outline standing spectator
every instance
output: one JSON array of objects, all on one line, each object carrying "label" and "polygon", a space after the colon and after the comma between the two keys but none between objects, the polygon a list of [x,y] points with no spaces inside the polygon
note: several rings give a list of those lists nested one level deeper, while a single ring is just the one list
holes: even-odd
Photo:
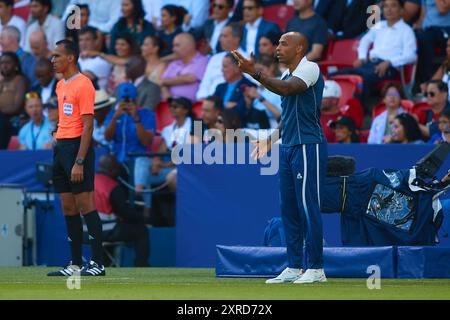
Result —
[{"label": "standing spectator", "polygon": [[214,95],[222,98],[225,109],[232,108],[237,110],[241,117],[241,122],[244,128],[246,124],[246,105],[244,93],[249,87],[256,87],[254,83],[244,77],[235,59],[230,52],[224,57],[222,68],[225,82],[217,86]]},{"label": "standing spectator", "polygon": [[195,101],[197,91],[199,87],[199,84],[204,74],[208,62],[208,58],[200,54],[196,49],[195,41],[192,35],[188,33],[183,33],[176,36],[174,40],[174,53],[180,58],[171,62],[163,74],[160,84],[163,90],[163,97],[166,99],[171,96],[182,96],[194,101]]},{"label": "standing spectator", "polygon": [[392,135],[391,138],[386,141],[386,143],[416,144],[423,143],[423,137],[417,121],[413,116],[407,113],[403,113],[396,116],[393,123]]},{"label": "standing spectator", "polygon": [[154,111],[161,99],[161,90],[159,86],[145,77],[145,73],[146,61],[141,55],[131,56],[126,65],[126,76],[128,80],[132,82],[137,89],[137,104],[141,107],[149,110]]},{"label": "standing spectator", "polygon": [[214,54],[220,52],[223,50],[220,44],[220,39],[222,32],[224,28],[229,22],[229,15],[233,7],[233,0],[214,0],[212,7],[213,9],[211,18],[207,20],[204,24],[197,28],[192,31],[197,39],[206,39],[208,50],[206,50]]},{"label": "standing spectator", "polygon": [[53,141],[52,131],[52,127],[47,117],[43,113],[43,106],[39,94],[36,92],[28,92],[26,96],[25,112],[30,118],[29,122],[21,128],[18,135],[20,147],[21,150],[30,150],[51,149]]},{"label": "standing spectator", "polygon": [[224,58],[229,51],[238,50],[241,54],[245,55],[244,51],[239,47],[242,37],[243,30],[241,25],[237,22],[233,22],[223,28],[220,41],[223,51],[213,55],[210,59],[196,95],[197,100],[201,100],[208,96],[213,95],[217,86],[225,81],[222,70],[222,66]]},{"label": "standing spectator", "polygon": [[54,70],[53,65],[48,59],[42,58],[37,61],[35,69],[35,74],[38,84],[37,86],[32,87],[32,91],[37,92],[40,96],[42,103],[48,103],[52,98],[56,97],[56,87],[57,83]]},{"label": "standing spectator", "polygon": [[439,115],[438,120],[438,122],[439,132],[435,133],[430,139],[428,143],[434,144],[438,144],[448,142],[446,143],[450,142],[450,111],[445,111],[445,110]]},{"label": "standing spectator", "polygon": [[117,37],[120,34],[127,33],[131,34],[134,40],[138,46],[142,45],[145,37],[149,35],[154,35],[156,31],[151,23],[144,19],[145,15],[141,0],[122,0],[122,16],[119,20],[114,26],[111,32],[109,51],[112,54],[116,54],[115,45]]},{"label": "standing spectator", "polygon": [[[447,41],[446,53],[447,55],[446,59],[436,72],[433,77],[432,80],[441,80],[448,85],[450,90],[450,37],[449,37]],[[449,92],[449,100],[450,98],[450,91]],[[426,89],[426,84],[424,85],[425,89]]]},{"label": "standing spectator", "polygon": [[325,136],[328,143],[336,143],[335,130],[330,126],[334,123],[343,116],[343,115],[339,107],[339,101],[342,94],[341,88],[337,82],[332,80],[326,80],[324,86],[323,96],[321,108],[321,115],[320,120],[323,131]]},{"label": "standing spectator", "polygon": [[[89,25],[94,27],[98,29],[104,34],[110,33],[114,25],[118,20],[121,14],[121,0],[72,0],[69,2],[73,5],[81,5],[79,4],[87,5],[89,9]],[[72,6],[67,6],[65,12],[63,16],[63,21],[65,21],[72,10]]]},{"label": "standing spectator", "polygon": [[19,30],[20,34],[20,40],[21,38],[20,46],[23,47],[25,46],[26,23],[23,19],[17,16],[13,15],[14,4],[14,0],[0,0],[0,33],[4,27],[9,26],[15,26]]},{"label": "standing spectator", "polygon": [[419,59],[418,74],[423,81],[430,79],[435,71],[432,63],[435,56],[435,48],[445,49],[447,39],[449,38],[450,32],[450,2],[443,0],[422,0],[422,13],[420,18],[414,28],[422,30],[418,33],[419,49]]},{"label": "standing spectator", "polygon": [[433,80],[428,83],[426,92],[427,102],[431,107],[431,110],[425,111],[425,126],[421,125],[422,134],[425,139],[429,139],[431,137],[439,131],[438,123],[437,122],[439,114],[444,111],[450,110],[450,103],[448,100],[448,85],[440,80]]},{"label": "standing spectator", "polygon": [[52,0],[32,0],[30,4],[31,8],[30,12],[31,16],[35,21],[29,25],[26,32],[25,45],[25,50],[29,52],[31,49],[29,40],[32,33],[37,30],[41,29],[45,32],[49,45],[49,50],[54,50],[56,42],[65,38],[64,26],[60,19],[50,14],[52,7]]},{"label": "standing spectator", "polygon": [[397,115],[406,112],[401,106],[401,101],[404,97],[403,92],[400,86],[394,83],[388,83],[382,91],[383,101],[386,107],[386,110],[372,120],[372,124],[370,130],[368,141],[369,144],[380,144],[384,142],[390,138],[392,130],[392,126],[394,119]]},{"label": "standing spectator", "polygon": [[403,1],[397,0],[383,0],[383,10],[386,20],[379,22],[362,38],[358,48],[358,59],[354,63],[354,68],[342,70],[333,74],[357,74],[362,76],[364,80],[363,99],[366,102],[370,94],[371,89],[384,80],[393,79],[398,75],[397,68],[416,61],[416,41],[414,33],[411,27],[404,22],[401,16],[402,15]]},{"label": "standing spectator", "polygon": [[[106,89],[108,85],[108,79],[111,73],[112,66],[109,62],[104,59],[99,55],[91,56],[87,56],[82,54],[79,59],[78,64],[79,62],[80,69],[88,78],[97,83],[100,89]],[[79,41],[79,48],[82,53],[89,52],[95,52],[97,47],[96,43],[98,39],[97,34],[97,30],[93,27],[86,26],[80,30],[78,35]]]},{"label": "standing spectator", "polygon": [[18,124],[14,118],[14,117],[19,115],[23,110],[25,93],[28,87],[28,82],[21,70],[20,62],[16,54],[12,52],[4,52],[0,59],[0,71],[1,75],[0,80],[0,149],[6,149],[8,145],[11,136],[18,132]]},{"label": "standing spectator", "polygon": [[110,97],[105,90],[97,90],[95,95],[94,112],[94,122],[93,139],[95,144],[102,146],[110,148],[110,144],[105,138],[105,128],[106,130],[105,122],[106,118],[109,113],[111,108],[116,102],[116,98]]},{"label": "standing spectator", "polygon": [[142,54],[146,61],[145,73],[148,80],[153,82],[159,84],[162,75],[165,69],[166,65],[161,59],[161,55],[164,48],[164,42],[157,36],[147,36],[144,40],[143,46],[142,44],[141,48]]},{"label": "standing spectator", "polygon": [[[271,128],[278,128],[278,120],[281,115],[281,97],[267,89],[261,85],[257,88],[253,87],[248,87],[245,93],[250,96],[253,101],[253,107],[257,110],[264,111],[269,119]],[[269,75],[270,77],[279,78],[280,74],[278,72],[278,64],[275,59],[274,56],[270,55],[261,54],[258,58],[255,63],[256,68],[265,74]]]},{"label": "standing spectator", "polygon": [[346,144],[355,143],[359,143],[359,137],[356,131],[356,127],[355,123],[352,118],[346,116],[342,116],[336,121],[331,124],[331,128],[335,128],[335,135],[337,143]]},{"label": "standing spectator", "polygon": [[314,12],[313,0],[295,0],[294,5],[295,9],[299,12],[298,16],[293,17],[287,24],[286,28],[286,32],[294,31],[303,34],[308,39],[309,45],[307,57],[308,61],[317,61],[321,59],[325,47],[327,43],[327,25],[323,18]]},{"label": "standing spectator", "polygon": [[127,194],[117,180],[120,170],[120,165],[113,155],[103,155],[99,161],[99,166],[95,178],[95,201],[103,227],[103,233],[102,240],[109,242],[124,241],[134,243],[136,255],[135,264],[136,267],[148,267],[149,247],[148,230],[145,224],[143,215],[134,208],[127,204]]},{"label": "standing spectator", "polygon": [[267,34],[271,32],[280,33],[281,32],[277,24],[264,20],[262,16],[263,14],[263,4],[262,0],[244,0],[243,5],[243,19],[245,26],[241,43],[241,48],[247,53],[248,57],[252,51],[254,55],[257,58],[259,54],[259,41],[262,36]]},{"label": "standing spectator", "polygon": [[20,46],[20,32],[16,27],[12,26],[8,26],[3,28],[2,32],[0,34],[0,44],[2,48],[3,52],[14,52],[19,58],[22,70],[31,85],[31,86],[36,85],[36,79],[34,73],[35,66],[36,60],[33,55],[28,52],[24,51]]},{"label": "standing spectator", "polygon": [[172,54],[173,48],[173,41],[177,35],[183,32],[182,27],[185,11],[181,8],[175,5],[167,5],[161,8],[161,28],[158,33],[159,38],[161,38],[164,42],[165,46],[162,52],[161,56],[164,57]]},{"label": "standing spectator", "polygon": [[46,38],[45,33],[41,30],[37,30],[31,34],[29,39],[30,43],[31,52],[34,56],[36,59],[45,58],[51,61],[51,57],[52,53],[49,49],[48,46],[48,42]]}]

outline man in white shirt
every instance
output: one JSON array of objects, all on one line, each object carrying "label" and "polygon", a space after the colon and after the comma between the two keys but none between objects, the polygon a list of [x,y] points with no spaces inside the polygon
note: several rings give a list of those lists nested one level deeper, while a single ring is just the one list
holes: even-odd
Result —
[{"label": "man in white shirt", "polygon": [[[415,35],[413,29],[403,21],[402,17],[403,11],[403,1],[395,0],[383,0],[383,12],[386,20],[379,22],[373,27],[369,31],[361,40],[358,49],[358,58],[354,63],[354,68],[344,70],[331,74],[356,74],[361,75],[364,79],[363,97],[366,102],[370,92],[370,88],[374,87],[379,83],[385,80],[394,79],[398,76],[398,68],[415,62],[417,57],[417,48]],[[369,47],[373,44],[373,48],[369,51]]]},{"label": "man in white shirt", "polygon": [[0,0],[0,33],[5,26],[15,26],[19,30],[20,34],[21,41],[20,46],[24,48],[25,40],[26,26],[26,22],[21,18],[17,16],[13,15],[14,0]]},{"label": "man in white shirt", "polygon": [[242,37],[242,33],[243,31],[241,26],[237,21],[224,27],[220,40],[221,47],[225,50],[210,57],[204,76],[201,81],[196,97],[197,100],[201,100],[209,96],[214,94],[216,86],[226,81],[223,76],[222,67],[223,59],[229,51],[238,50],[241,54],[246,55],[239,47]]},{"label": "man in white shirt", "polygon": [[84,57],[83,52],[96,50],[97,29],[93,27],[88,26],[81,29],[79,33],[79,46],[81,54],[79,60],[80,70],[88,77],[93,81],[97,82],[99,88],[105,90],[107,86],[112,67],[108,62],[99,56],[93,57]]},{"label": "man in white shirt", "polygon": [[65,38],[65,34],[64,25],[61,20],[56,17],[49,14],[52,8],[52,4],[51,0],[32,0],[30,6],[31,7],[30,12],[31,16],[35,21],[28,26],[26,34],[25,48],[26,52],[31,50],[29,39],[32,33],[39,29],[43,30],[47,38],[50,50],[54,50],[56,42]]}]

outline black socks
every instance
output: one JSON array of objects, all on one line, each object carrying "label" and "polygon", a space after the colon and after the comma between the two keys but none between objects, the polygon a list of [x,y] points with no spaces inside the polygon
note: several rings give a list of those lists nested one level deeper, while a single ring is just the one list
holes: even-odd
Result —
[{"label": "black socks", "polygon": [[88,229],[89,239],[91,246],[92,256],[92,260],[101,266],[103,263],[103,259],[102,236],[102,224],[99,216],[96,210],[91,212],[83,215],[86,225]]},{"label": "black socks", "polygon": [[67,227],[68,235],[68,240],[70,244],[72,257],[72,264],[81,267],[82,265],[82,247],[83,229],[81,217],[79,214],[74,216],[66,216],[65,218]]}]

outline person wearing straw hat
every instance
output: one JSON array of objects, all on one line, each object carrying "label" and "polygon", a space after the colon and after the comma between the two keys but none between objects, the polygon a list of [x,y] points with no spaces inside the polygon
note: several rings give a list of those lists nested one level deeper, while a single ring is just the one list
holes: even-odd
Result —
[{"label": "person wearing straw hat", "polygon": [[110,143],[106,140],[104,135],[105,129],[104,123],[107,116],[110,111],[111,107],[117,102],[116,98],[112,97],[104,90],[98,90],[95,95],[94,112],[94,127],[93,136],[94,142],[98,145],[110,147]]}]

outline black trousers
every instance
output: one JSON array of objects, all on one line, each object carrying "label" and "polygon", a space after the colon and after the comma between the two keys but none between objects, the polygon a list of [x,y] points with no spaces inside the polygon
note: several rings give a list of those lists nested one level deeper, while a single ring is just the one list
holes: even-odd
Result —
[{"label": "black trousers", "polygon": [[149,256],[149,235],[147,227],[143,224],[138,224],[120,222],[111,230],[107,231],[103,231],[103,242],[114,242],[118,241],[129,242],[133,242],[134,244],[136,254],[135,267],[145,267],[149,266],[148,260]]}]

